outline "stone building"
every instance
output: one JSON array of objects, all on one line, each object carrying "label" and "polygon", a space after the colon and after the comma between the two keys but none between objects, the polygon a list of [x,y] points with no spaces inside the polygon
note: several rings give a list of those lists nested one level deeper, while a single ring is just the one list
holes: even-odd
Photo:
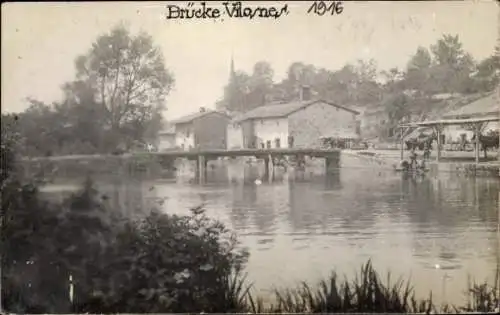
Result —
[{"label": "stone building", "polygon": [[308,89],[304,88],[301,94],[301,100],[296,102],[271,104],[256,108],[242,115],[234,122],[241,131],[243,147],[250,148],[267,148],[316,147],[321,146],[321,137],[333,137],[341,139],[354,139],[359,137],[360,131],[360,124],[357,118],[360,112],[323,100],[312,100]]},{"label": "stone building", "polygon": [[182,117],[172,122],[175,127],[175,142],[177,147],[183,150],[202,149],[226,149],[226,128],[231,118],[226,114],[221,112],[201,108],[199,112]]}]

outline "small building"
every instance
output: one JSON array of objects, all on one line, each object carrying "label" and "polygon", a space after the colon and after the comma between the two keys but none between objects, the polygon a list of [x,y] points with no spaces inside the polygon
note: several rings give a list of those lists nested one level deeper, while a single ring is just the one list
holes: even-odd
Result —
[{"label": "small building", "polygon": [[172,122],[175,127],[175,142],[177,147],[183,150],[202,149],[226,149],[226,128],[231,118],[226,114],[221,112],[201,108],[199,112],[182,117]]},{"label": "small building", "polygon": [[349,137],[354,134],[359,138],[360,130],[360,125],[357,119],[359,112],[324,100],[311,100],[306,97],[311,95],[307,90],[301,92],[301,100],[288,103],[271,104],[259,107],[245,113],[235,121],[241,129],[243,138],[243,148],[266,148],[317,147],[321,146],[323,137],[334,134],[342,138]]},{"label": "small building", "polygon": [[[500,99],[497,93],[490,93],[482,96],[469,103],[445,114],[441,117],[444,119],[462,119],[485,118],[498,116],[500,105]],[[445,136],[444,143],[455,141],[460,138],[461,134],[466,134],[467,139],[470,140],[474,133],[472,130],[465,130],[464,126],[456,125],[447,126],[444,131]],[[489,130],[499,130],[499,123],[494,121],[487,123],[484,127],[483,132],[487,132]]]},{"label": "small building", "polygon": [[[500,120],[500,89],[471,102],[466,105],[442,115],[442,119],[438,120],[429,120],[400,125],[401,128],[416,127],[445,127],[443,131],[441,128],[436,128],[438,139],[441,143],[445,142],[440,139],[446,140],[446,132],[449,132],[451,126],[459,126],[462,130],[466,129],[473,130],[475,136],[483,131],[485,126],[489,125],[489,129],[498,130],[498,123]],[[480,141],[475,141],[475,162],[480,163],[479,152],[481,150]],[[437,156],[436,160],[439,161],[441,154],[441,148],[437,145]],[[401,153],[401,158],[403,158],[403,147]],[[500,151],[497,158],[500,160]],[[498,138],[494,141],[500,142]],[[488,141],[490,147],[492,143]],[[500,146],[497,145],[499,152]],[[486,149],[484,152],[486,157]]]},{"label": "small building", "polygon": [[175,126],[171,126],[167,125],[158,134],[158,151],[164,151],[168,150],[173,149],[176,147],[176,141]]}]

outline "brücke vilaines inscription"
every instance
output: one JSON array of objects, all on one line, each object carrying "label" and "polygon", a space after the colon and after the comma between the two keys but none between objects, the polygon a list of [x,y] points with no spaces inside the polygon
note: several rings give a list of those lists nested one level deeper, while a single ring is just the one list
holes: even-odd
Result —
[{"label": "br\u00fccke vilaines inscription", "polygon": [[276,6],[277,5],[261,5],[257,3],[249,3],[248,5],[241,2],[231,2],[223,2],[216,6],[211,2],[208,6],[206,2],[188,2],[184,4],[170,4],[166,6],[167,10],[165,16],[166,19],[212,19],[214,20],[228,18],[245,18],[249,19],[262,18],[272,18],[276,19],[289,14],[288,4]]}]

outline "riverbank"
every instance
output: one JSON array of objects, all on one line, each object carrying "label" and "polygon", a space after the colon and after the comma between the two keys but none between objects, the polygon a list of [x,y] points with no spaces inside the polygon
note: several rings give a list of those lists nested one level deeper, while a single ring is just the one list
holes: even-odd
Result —
[{"label": "riverbank", "polygon": [[[443,172],[460,174],[470,176],[483,176],[500,177],[500,162],[497,158],[497,152],[488,152],[488,159],[481,158],[479,163],[474,162],[470,152],[450,151],[443,151],[439,162],[436,162],[435,152],[432,152],[428,163],[431,175],[436,175]],[[394,168],[398,165],[401,159],[401,154],[399,150],[344,150],[343,153],[353,156],[357,156],[366,160],[372,160],[381,165]],[[408,152],[404,151],[404,158],[408,160]]]}]

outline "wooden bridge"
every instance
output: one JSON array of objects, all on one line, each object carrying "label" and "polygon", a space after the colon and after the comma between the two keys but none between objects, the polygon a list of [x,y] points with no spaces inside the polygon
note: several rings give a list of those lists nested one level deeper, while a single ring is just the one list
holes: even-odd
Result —
[{"label": "wooden bridge", "polygon": [[23,159],[26,163],[35,162],[51,162],[53,163],[74,161],[80,163],[87,163],[92,161],[107,160],[134,160],[143,158],[156,158],[160,163],[174,160],[178,158],[183,158],[197,161],[196,168],[197,176],[202,180],[206,177],[207,165],[208,161],[226,157],[232,158],[241,157],[253,157],[264,160],[265,164],[266,176],[269,176],[269,170],[275,160],[287,156],[294,156],[298,161],[302,160],[306,157],[324,158],[326,170],[328,172],[340,167],[340,149],[301,148],[283,149],[235,149],[231,150],[215,149],[200,150],[178,151],[152,152],[130,153],[119,155],[79,155],[59,156],[28,158]]}]

